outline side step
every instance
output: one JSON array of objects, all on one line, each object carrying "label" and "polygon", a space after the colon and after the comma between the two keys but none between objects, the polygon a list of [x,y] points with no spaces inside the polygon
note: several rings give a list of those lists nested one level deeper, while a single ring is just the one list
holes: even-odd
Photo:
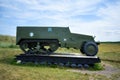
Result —
[{"label": "side step", "polygon": [[82,65],[86,64],[89,65],[101,62],[102,61],[98,58],[100,57],[94,56],[84,56],[72,54],[62,54],[54,53],[56,54],[49,55],[45,55],[31,54],[21,54],[16,56],[16,60],[21,62],[25,62],[26,64],[26,62],[41,63],[59,64],[68,65],[66,64],[70,65],[74,65],[72,64],[78,65],[82,64]]}]

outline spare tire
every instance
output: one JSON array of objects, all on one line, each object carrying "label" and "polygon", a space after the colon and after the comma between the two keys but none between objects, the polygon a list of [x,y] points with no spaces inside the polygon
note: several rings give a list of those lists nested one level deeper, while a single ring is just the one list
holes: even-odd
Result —
[{"label": "spare tire", "polygon": [[98,51],[98,47],[96,43],[91,41],[90,42],[86,42],[83,46],[83,52],[88,56],[95,56],[96,55]]}]

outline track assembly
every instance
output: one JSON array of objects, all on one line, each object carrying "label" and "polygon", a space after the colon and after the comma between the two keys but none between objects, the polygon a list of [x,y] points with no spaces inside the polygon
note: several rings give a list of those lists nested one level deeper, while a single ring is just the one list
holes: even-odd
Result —
[{"label": "track assembly", "polygon": [[59,46],[58,45],[58,41],[56,40],[25,40],[20,43],[20,47],[23,52],[27,54],[37,54],[35,53],[39,54],[42,53],[46,54],[50,54],[57,50]]},{"label": "track assembly", "polygon": [[31,54],[21,54],[16,56],[16,60],[22,62],[20,63],[25,63],[29,62],[41,64],[54,64],[62,66],[67,66],[76,67],[80,67],[85,66],[86,67],[90,65],[95,65],[93,64],[98,63],[102,61],[98,58],[100,57],[94,56],[84,56],[72,54],[63,54],[55,53],[50,55],[45,55]]}]

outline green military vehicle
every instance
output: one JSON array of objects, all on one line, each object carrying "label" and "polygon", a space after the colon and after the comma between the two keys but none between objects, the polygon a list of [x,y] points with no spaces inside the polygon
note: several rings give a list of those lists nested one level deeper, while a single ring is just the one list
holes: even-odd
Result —
[{"label": "green military vehicle", "polygon": [[69,48],[80,49],[80,51],[84,54],[88,56],[93,56],[97,54],[98,50],[98,43],[93,40],[95,39],[91,36],[79,34],[73,33],[70,32],[69,27],[38,27],[32,26],[34,27],[30,26],[19,26],[17,27],[16,44],[19,45],[22,50],[27,54],[38,54],[42,53],[46,54],[44,53],[50,54],[57,50],[59,47],[64,48]]}]

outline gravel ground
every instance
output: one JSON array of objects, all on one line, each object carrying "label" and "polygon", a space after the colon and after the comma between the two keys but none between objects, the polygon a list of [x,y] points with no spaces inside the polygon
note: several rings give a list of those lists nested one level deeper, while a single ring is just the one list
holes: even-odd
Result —
[{"label": "gravel ground", "polygon": [[[83,74],[90,74],[103,75],[107,77],[108,78],[112,77],[113,74],[120,74],[120,69],[116,68],[109,64],[103,63],[102,62],[102,66],[103,64],[105,69],[100,71],[92,71],[84,69],[77,69],[67,70],[70,71],[75,72],[79,72]],[[120,80],[120,76],[119,79],[117,80]]]}]

